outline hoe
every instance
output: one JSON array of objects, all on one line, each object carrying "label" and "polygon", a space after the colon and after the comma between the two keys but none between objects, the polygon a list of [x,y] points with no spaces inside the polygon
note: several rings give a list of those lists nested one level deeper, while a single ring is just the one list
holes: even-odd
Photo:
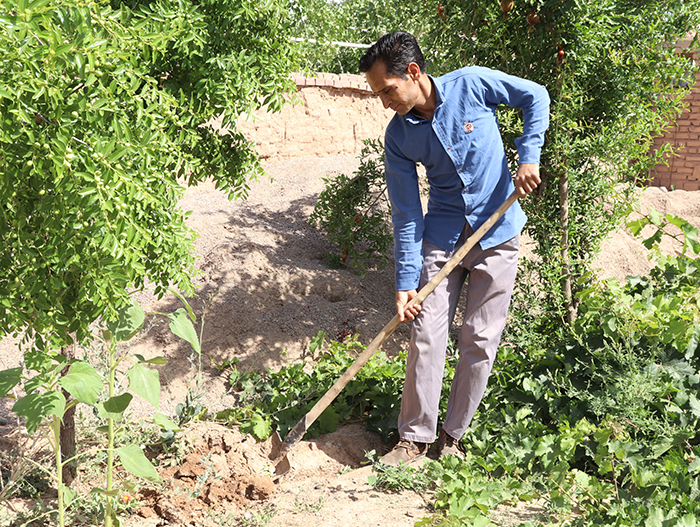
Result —
[{"label": "hoe", "polygon": [[[283,442],[276,431],[272,437],[272,451],[269,457],[275,464],[275,475],[280,476],[286,473],[291,467],[287,454],[302,438],[321,413],[327,408],[343,389],[376,352],[386,339],[390,336],[400,323],[398,314],[388,323],[384,327],[365,350],[313,407],[294,427]],[[409,306],[422,302],[437,286],[459,263],[501,217],[505,212],[517,199],[517,194],[515,190],[508,198],[487,220],[477,231],[472,234],[438,273],[418,293],[409,303]]]}]

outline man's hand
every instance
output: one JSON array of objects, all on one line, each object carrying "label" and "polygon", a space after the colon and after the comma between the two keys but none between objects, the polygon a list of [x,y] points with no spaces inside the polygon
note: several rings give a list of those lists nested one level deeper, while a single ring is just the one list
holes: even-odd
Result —
[{"label": "man's hand", "polygon": [[517,193],[522,198],[534,190],[541,182],[539,174],[539,165],[535,164],[524,163],[519,165],[515,179],[515,185]]},{"label": "man's hand", "polygon": [[400,322],[405,323],[414,320],[420,311],[422,306],[419,304],[414,305],[409,308],[406,308],[406,304],[417,295],[417,291],[415,289],[407,291],[396,291],[396,300],[397,312]]}]

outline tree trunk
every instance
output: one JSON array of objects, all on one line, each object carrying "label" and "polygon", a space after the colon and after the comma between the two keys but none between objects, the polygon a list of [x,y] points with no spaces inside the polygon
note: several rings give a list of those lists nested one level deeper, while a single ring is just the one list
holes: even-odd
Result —
[{"label": "tree trunk", "polygon": [[[61,456],[63,460],[71,458],[75,455],[76,451],[75,412],[76,407],[72,406],[71,408],[65,411],[60,428],[60,446]],[[63,465],[62,476],[63,482],[67,487],[72,483],[76,476],[77,472],[77,466],[75,460]],[[62,354],[69,360],[75,358],[75,344],[62,349]],[[63,389],[63,394],[68,402],[70,395]],[[67,366],[62,373],[63,376],[69,371]]]},{"label": "tree trunk", "polygon": [[567,314],[567,320],[570,324],[573,323],[576,317],[576,311],[574,306],[571,282],[571,275],[568,234],[569,220],[569,207],[568,176],[565,172],[560,178],[559,190],[560,198],[560,220],[562,232],[561,237],[562,279],[562,287],[566,304]]}]

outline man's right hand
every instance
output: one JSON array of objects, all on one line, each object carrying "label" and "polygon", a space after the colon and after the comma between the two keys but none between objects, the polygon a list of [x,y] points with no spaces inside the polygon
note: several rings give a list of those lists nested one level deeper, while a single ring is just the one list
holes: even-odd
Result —
[{"label": "man's right hand", "polygon": [[409,321],[413,321],[420,311],[422,306],[419,304],[413,305],[408,308],[406,306],[410,300],[412,300],[417,294],[417,290],[413,289],[408,291],[396,291],[396,300],[397,312],[400,322],[405,323]]}]

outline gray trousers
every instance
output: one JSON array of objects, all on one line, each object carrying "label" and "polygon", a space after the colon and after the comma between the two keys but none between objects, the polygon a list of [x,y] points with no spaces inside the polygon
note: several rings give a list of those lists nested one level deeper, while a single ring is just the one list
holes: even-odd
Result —
[{"label": "gray trousers", "polygon": [[[483,251],[477,243],[462,261],[423,302],[421,311],[414,321],[407,361],[407,370],[398,424],[400,438],[429,444],[435,440],[447,342],[450,328],[458,303],[463,284],[468,276],[466,308],[459,341],[460,356],[451,387],[445,421],[441,427],[452,437],[461,438],[469,425],[484,394],[505,324],[517,270],[520,238],[516,237],[498,246]],[[453,254],[424,241],[424,262],[420,282],[422,288],[444,265]],[[468,223],[458,242],[458,247],[473,232]]]}]

